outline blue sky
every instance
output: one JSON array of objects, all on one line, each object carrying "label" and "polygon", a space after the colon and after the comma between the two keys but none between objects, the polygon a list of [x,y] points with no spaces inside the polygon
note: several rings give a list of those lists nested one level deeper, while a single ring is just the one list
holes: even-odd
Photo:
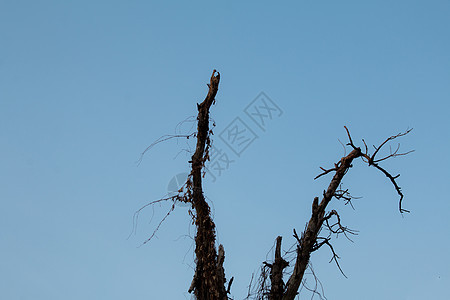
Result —
[{"label": "blue sky", "polygon": [[[410,155],[385,162],[384,166],[393,173],[401,172],[398,182],[405,194],[404,205],[412,214],[400,216],[396,191],[382,174],[357,161],[342,182],[356,196],[364,197],[354,202],[355,210],[336,201],[330,208],[338,209],[345,225],[360,231],[353,244],[340,237],[334,244],[347,280],[329,260],[332,256],[326,248],[313,254],[312,263],[329,299],[446,299],[450,282],[448,200],[449,167],[450,23],[450,1],[345,1],[237,2],[65,1],[0,1],[0,254],[0,293],[2,299],[189,299],[188,289],[193,273],[193,230],[186,207],[178,207],[161,226],[155,239],[141,247],[170,207],[169,203],[143,211],[132,236],[134,211],[166,194],[169,181],[177,174],[189,171],[186,140],[169,141],[152,148],[137,167],[141,151],[164,134],[191,133],[190,123],[176,124],[196,114],[196,103],[204,99],[213,68],[221,72],[221,83],[211,117],[216,121],[214,144],[235,161],[214,180],[207,174],[204,188],[214,212],[218,242],[225,244],[227,277],[235,276],[231,294],[237,299],[244,299],[251,274],[257,271],[262,261],[269,259],[276,236],[282,234],[284,251],[294,244],[292,229],[302,230],[309,217],[312,199],[325,189],[331,177],[313,180],[322,167],[332,166],[345,153],[338,140],[346,141],[345,124],[359,145],[362,137],[370,144],[378,144],[391,135],[412,127],[412,133],[401,140],[401,149],[416,151]],[[237,157],[219,135],[237,117],[259,136]],[[261,130],[243,111],[262,91],[282,110]],[[299,299],[310,299],[311,294],[305,291]]]}]

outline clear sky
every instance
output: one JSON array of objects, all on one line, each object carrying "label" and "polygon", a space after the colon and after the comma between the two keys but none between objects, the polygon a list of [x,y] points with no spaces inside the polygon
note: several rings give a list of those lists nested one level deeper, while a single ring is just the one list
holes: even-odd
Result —
[{"label": "clear sky", "polygon": [[[189,171],[189,144],[184,140],[161,143],[146,153],[140,165],[135,164],[143,150],[162,135],[194,132],[188,119],[196,114],[196,103],[204,99],[213,68],[221,73],[219,92],[211,112],[216,124],[213,144],[232,161],[220,175],[206,174],[205,193],[213,208],[219,242],[225,244],[227,277],[235,276],[231,295],[243,300],[252,275],[265,259],[270,259],[276,235],[282,235],[284,251],[293,245],[292,229],[302,230],[310,215],[312,199],[322,193],[331,177],[313,180],[322,167],[329,167],[345,153],[338,139],[346,142],[345,124],[359,146],[363,137],[369,144],[378,144],[389,136],[413,127],[411,134],[400,140],[402,149],[416,152],[383,164],[394,174],[401,172],[398,182],[405,194],[404,205],[412,213],[402,217],[398,210],[398,196],[385,176],[358,160],[344,179],[343,186],[362,198],[354,202],[355,210],[336,201],[330,208],[339,210],[344,224],[360,232],[352,243],[340,237],[334,244],[347,280],[330,261],[331,253],[325,248],[313,254],[312,264],[328,299],[447,299],[450,282],[450,230],[449,213],[450,145],[450,1],[264,1],[242,2],[218,1],[0,1],[0,298],[9,300],[148,299],[189,299],[188,290],[193,273],[193,231],[187,207],[177,207],[151,242],[139,247],[151,234],[170,207],[171,202],[143,210],[133,234],[133,213],[146,203],[164,196],[174,175]],[[246,114],[262,91],[279,108],[261,127]],[[227,144],[226,129],[238,122],[252,130],[251,144],[232,150]],[[311,294],[305,290],[300,299],[310,299]]]}]

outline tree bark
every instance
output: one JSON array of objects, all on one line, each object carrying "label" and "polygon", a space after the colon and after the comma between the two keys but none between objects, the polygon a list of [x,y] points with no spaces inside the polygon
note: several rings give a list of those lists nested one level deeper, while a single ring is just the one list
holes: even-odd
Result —
[{"label": "tree bark", "polygon": [[294,269],[286,285],[286,290],[282,298],[278,299],[288,300],[292,300],[296,297],[311,255],[314,250],[313,247],[317,242],[317,237],[324,221],[325,210],[328,204],[331,200],[340,184],[343,177],[351,166],[352,161],[362,155],[360,148],[356,148],[348,155],[342,158],[339,165],[336,169],[336,172],[331,181],[319,205],[317,196],[313,201],[312,210],[312,215],[308,223],[307,227],[299,241],[299,244],[297,248],[297,255]]},{"label": "tree bark", "polygon": [[224,253],[222,244],[220,250],[221,257],[219,262],[215,244],[215,225],[210,214],[210,208],[204,197],[202,187],[202,170],[206,161],[208,156],[209,138],[209,110],[215,99],[220,79],[220,74],[214,70],[210,80],[209,89],[208,93],[204,101],[198,105],[198,122],[196,151],[192,157],[192,170],[190,175],[192,176],[192,195],[191,202],[196,213],[195,218],[195,223],[197,231],[195,239],[196,270],[192,285],[196,299],[201,300],[218,300],[227,299],[225,285],[225,277],[223,267]]},{"label": "tree bark", "polygon": [[269,296],[269,300],[274,300],[281,299],[283,295],[284,291],[283,273],[283,269],[287,267],[290,264],[282,258],[281,251],[281,245],[282,237],[278,236],[276,240],[275,259],[274,263],[271,266],[271,272],[270,276],[271,284],[271,288]]}]

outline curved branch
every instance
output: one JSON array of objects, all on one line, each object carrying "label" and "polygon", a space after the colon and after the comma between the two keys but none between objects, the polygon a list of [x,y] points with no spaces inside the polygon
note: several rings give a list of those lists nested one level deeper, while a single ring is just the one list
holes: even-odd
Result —
[{"label": "curved branch", "polygon": [[[333,197],[338,198],[351,199],[347,190],[338,190],[342,180],[345,175],[352,166],[353,160],[360,157],[371,166],[373,166],[383,172],[391,181],[400,197],[399,206],[401,213],[409,211],[402,208],[403,195],[400,188],[397,184],[396,179],[399,175],[393,176],[383,168],[379,166],[378,162],[389,158],[407,154],[411,152],[402,153],[398,153],[398,148],[387,156],[378,160],[375,159],[381,148],[391,141],[409,133],[411,129],[388,138],[379,146],[375,148],[374,154],[370,157],[366,142],[363,140],[365,152],[363,153],[360,148],[355,145],[347,127],[344,125],[349,141],[347,145],[354,149],[349,154],[344,157],[330,169],[320,168],[323,172],[314,178],[316,179],[334,171],[334,175],[326,191],[324,191],[322,200],[318,204],[318,197],[314,199],[312,207],[312,214],[306,228],[299,238],[294,229],[294,236],[298,242],[296,259],[293,272],[287,281],[285,292],[282,298],[284,300],[292,300],[296,297],[299,287],[302,282],[305,271],[308,265],[311,253],[317,250],[324,245],[328,245],[333,254],[332,261],[333,259],[344,276],[345,276],[338,262],[338,257],[330,241],[330,236],[326,238],[317,237],[324,224],[330,230],[330,234],[343,234],[348,238],[347,234],[356,234],[356,231],[351,230],[341,225],[339,216],[337,212],[333,210],[325,216],[326,208]],[[335,224],[330,225],[329,220],[332,216],[336,216],[337,220]]]}]

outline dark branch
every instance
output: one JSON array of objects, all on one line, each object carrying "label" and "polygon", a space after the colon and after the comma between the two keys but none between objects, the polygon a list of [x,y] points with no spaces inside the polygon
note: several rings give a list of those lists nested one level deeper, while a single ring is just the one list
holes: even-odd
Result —
[{"label": "dark branch", "polygon": [[[330,241],[332,234],[338,235],[343,233],[350,241],[349,234],[354,235],[358,232],[341,225],[340,215],[334,210],[325,215],[326,208],[333,197],[346,200],[348,204],[353,197],[349,194],[347,190],[338,189],[344,176],[352,166],[353,159],[361,158],[370,165],[375,167],[384,173],[391,181],[400,197],[399,206],[401,212],[409,212],[401,207],[403,196],[401,190],[396,181],[397,176],[393,176],[383,168],[378,165],[378,162],[394,157],[410,153],[411,152],[399,153],[398,148],[387,156],[376,161],[376,155],[380,150],[384,146],[390,141],[407,134],[411,131],[410,129],[405,132],[392,136],[387,139],[379,146],[375,148],[375,153],[370,157],[366,142],[363,140],[365,152],[363,153],[360,148],[355,145],[347,127],[344,127],[347,133],[349,142],[346,144],[353,149],[349,154],[345,156],[330,169],[321,168],[322,172],[315,179],[330,173],[335,173],[326,191],[324,191],[322,200],[318,204],[318,197],[314,199],[312,207],[312,214],[306,228],[299,237],[294,229],[294,236],[297,241],[297,254],[294,269],[286,284],[285,292],[282,298],[284,300],[292,300],[296,297],[312,252],[316,251],[324,245],[329,247],[333,255],[331,261],[334,260],[342,274],[345,276],[338,262],[339,257],[336,253]],[[326,237],[319,237],[318,235],[324,225],[329,230],[330,236]],[[334,215],[337,221],[331,225],[330,220]]]},{"label": "dark branch", "polygon": [[136,163],[138,164],[139,166],[142,161],[143,157],[146,153],[148,151],[156,145],[160,143],[164,142],[171,139],[178,138],[184,138],[188,139],[193,136],[195,136],[195,133],[192,133],[188,135],[165,135],[159,138],[145,149],[141,154],[140,157]]},{"label": "dark branch", "polygon": [[217,93],[220,79],[220,74],[214,70],[211,76],[208,93],[204,101],[197,105],[198,110],[197,143],[195,152],[192,157],[192,169],[190,175],[192,178],[192,187],[191,202],[196,214],[195,221],[197,232],[195,239],[196,271],[196,275],[193,288],[196,298],[200,300],[207,300],[211,299],[226,300],[227,296],[225,285],[226,281],[222,265],[224,257],[220,254],[223,252],[223,247],[219,247],[219,258],[215,246],[216,235],[215,234],[215,225],[210,214],[210,208],[203,195],[202,182],[202,170],[209,154],[210,138],[211,131],[209,129],[209,110],[211,106],[215,101],[215,97]]},{"label": "dark branch", "polygon": [[281,245],[282,237],[278,236],[276,240],[275,259],[274,263],[271,266],[271,272],[270,276],[271,284],[271,288],[269,298],[272,300],[281,299],[284,291],[283,272],[284,268],[285,268],[290,264],[282,258],[281,253]]},{"label": "dark branch", "polygon": [[[375,151],[371,156],[368,152],[368,148],[363,138],[363,142],[365,146],[365,153],[361,153],[361,158],[369,164],[369,166],[373,166],[382,172],[385,176],[389,178],[395,189],[400,197],[399,202],[399,209],[400,213],[408,213],[411,211],[402,208],[402,203],[404,195],[401,191],[401,189],[395,180],[400,176],[400,174],[393,176],[386,170],[377,163],[392,158],[406,155],[410,153],[414,152],[414,150],[402,153],[398,153],[400,146],[399,144],[394,152],[390,151],[390,154],[380,159],[376,159],[376,156],[382,148],[386,145],[391,141],[404,136],[411,132],[413,128],[408,129],[404,132],[399,133],[388,138],[378,146],[373,146]],[[344,126],[347,132],[349,140],[348,144],[355,149],[351,136],[347,128]]]},{"label": "dark branch", "polygon": [[[395,139],[399,137],[405,136],[406,135],[413,130],[411,129],[413,128],[409,129],[408,129],[404,132],[399,133],[396,135],[392,136],[388,138],[382,143],[377,147],[374,146],[375,150],[375,151],[371,157],[370,161],[375,161],[375,157],[381,148],[390,141]],[[399,155],[404,155],[408,153],[403,153],[405,154],[401,154]],[[392,155],[391,156],[392,158]]]}]

